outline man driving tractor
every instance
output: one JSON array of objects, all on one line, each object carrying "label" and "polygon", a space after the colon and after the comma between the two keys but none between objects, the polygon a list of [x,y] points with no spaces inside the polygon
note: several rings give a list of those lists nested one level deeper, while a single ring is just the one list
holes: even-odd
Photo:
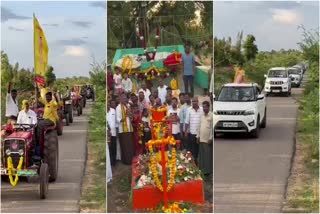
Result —
[{"label": "man driving tractor", "polygon": [[58,100],[55,94],[54,93],[55,100],[53,100],[52,93],[53,92],[47,92],[45,95],[45,99],[44,99],[41,97],[40,96],[39,101],[45,105],[44,109],[43,120],[41,120],[38,122],[37,133],[37,139],[40,139],[42,133],[45,128],[48,127],[56,125],[56,123],[59,119],[57,112],[58,107],[58,103],[55,101]]},{"label": "man driving tractor", "polygon": [[69,90],[69,86],[66,86],[66,91],[62,98],[65,103],[65,100],[67,100],[71,99],[71,91]]}]

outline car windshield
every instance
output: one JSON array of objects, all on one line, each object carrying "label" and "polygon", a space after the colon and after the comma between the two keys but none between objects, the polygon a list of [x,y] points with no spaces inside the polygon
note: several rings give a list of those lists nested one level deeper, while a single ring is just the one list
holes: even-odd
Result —
[{"label": "car windshield", "polygon": [[270,70],[268,76],[268,77],[272,77],[285,78],[287,77],[287,73],[286,70]]},{"label": "car windshield", "polygon": [[289,76],[291,74],[300,74],[300,71],[297,69],[289,69],[288,72]]},{"label": "car windshield", "polygon": [[232,87],[228,86],[227,88],[226,86],[222,88],[218,97],[217,101],[232,102],[248,102],[253,101],[255,100],[253,87],[238,87],[236,86]]}]

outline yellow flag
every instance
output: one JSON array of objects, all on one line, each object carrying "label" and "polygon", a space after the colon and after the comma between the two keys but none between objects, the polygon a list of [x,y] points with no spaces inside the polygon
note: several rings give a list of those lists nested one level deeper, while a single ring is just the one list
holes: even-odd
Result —
[{"label": "yellow flag", "polygon": [[35,15],[33,15],[34,33],[34,67],[36,76],[35,79],[36,83],[43,85],[45,84],[45,78],[46,70],[48,62],[48,47],[45,35]]}]

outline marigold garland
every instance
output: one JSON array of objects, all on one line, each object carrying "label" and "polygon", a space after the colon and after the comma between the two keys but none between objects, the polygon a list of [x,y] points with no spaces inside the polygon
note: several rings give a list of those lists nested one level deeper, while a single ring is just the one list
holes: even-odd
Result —
[{"label": "marigold garland", "polygon": [[[167,192],[171,190],[174,184],[174,181],[176,173],[176,149],[173,147],[171,151],[172,156],[170,161],[169,162],[168,168],[170,169],[170,177],[168,183],[167,189],[166,190]],[[169,136],[169,137],[162,139],[153,140],[149,140],[147,144],[149,149],[150,153],[154,153],[153,146],[159,147],[163,144],[168,145],[176,145],[176,141],[174,140],[173,136]],[[157,159],[156,155],[154,155],[150,157],[151,165],[150,167],[157,187],[160,191],[163,191],[163,186],[162,186],[158,176],[157,163]]]},{"label": "marigold garland", "polygon": [[129,56],[125,56],[123,59],[121,67],[122,69],[122,71],[129,70],[128,73],[130,75],[132,74],[133,58]]},{"label": "marigold garland", "polygon": [[184,208],[182,209],[177,202],[175,202],[172,204],[168,206],[170,207],[166,208],[163,205],[162,207],[162,211],[165,213],[184,213],[188,211],[186,208]]},{"label": "marigold garland", "polygon": [[16,186],[19,178],[18,174],[16,171],[15,178],[13,181],[13,171],[21,170],[23,162],[23,157],[21,156],[18,164],[17,169],[16,168],[15,170],[13,165],[11,156],[10,155],[7,159],[8,169],[8,174],[10,182],[10,183],[13,187]]}]

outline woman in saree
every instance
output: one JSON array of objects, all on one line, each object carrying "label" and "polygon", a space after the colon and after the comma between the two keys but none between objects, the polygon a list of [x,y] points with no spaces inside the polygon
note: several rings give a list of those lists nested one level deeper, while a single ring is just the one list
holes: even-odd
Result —
[{"label": "woman in saree", "polygon": [[135,146],[136,154],[137,155],[143,154],[143,147],[142,140],[143,132],[142,119],[141,114],[139,110],[139,106],[137,104],[133,104],[135,105],[132,105],[132,110],[133,118],[132,122],[133,128],[133,138]]}]

